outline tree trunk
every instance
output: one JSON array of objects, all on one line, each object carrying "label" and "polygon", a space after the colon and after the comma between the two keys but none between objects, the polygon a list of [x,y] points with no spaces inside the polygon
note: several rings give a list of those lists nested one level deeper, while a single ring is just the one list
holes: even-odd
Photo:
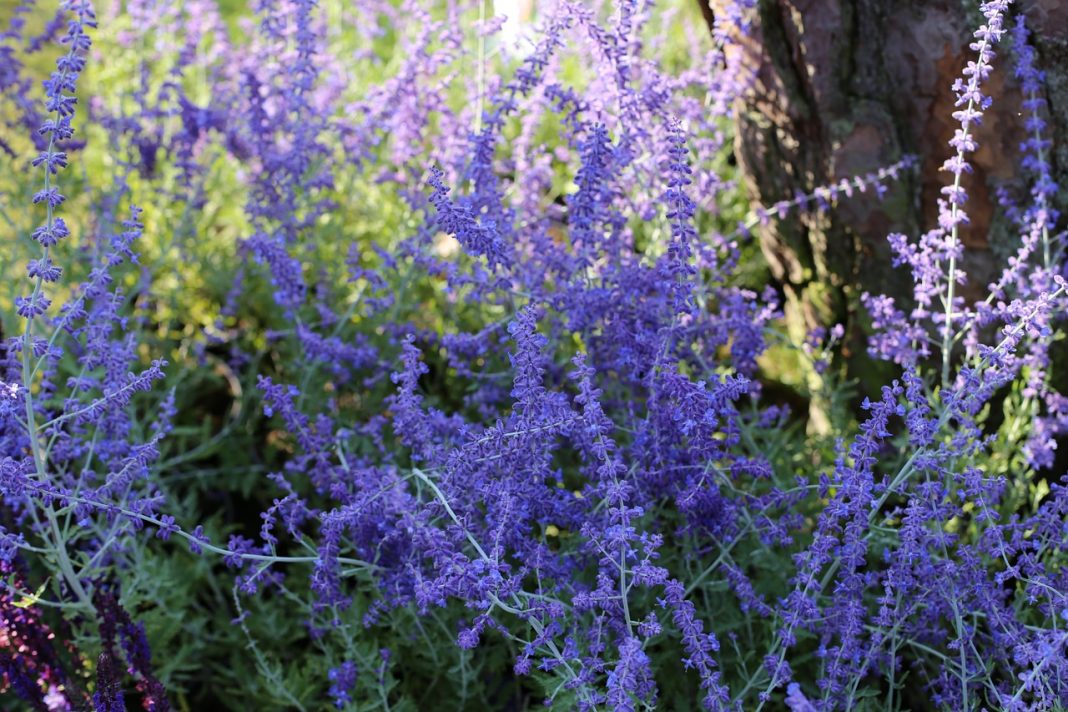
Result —
[{"label": "tree trunk", "polygon": [[[945,177],[938,169],[950,153],[947,143],[954,133],[952,83],[975,53],[967,48],[982,18],[956,0],[759,0],[753,33],[736,47],[756,81],[736,108],[736,153],[751,200],[765,206],[828,183],[893,163],[909,152],[920,157],[919,168],[881,203],[869,198],[844,200],[828,214],[789,216],[760,228],[761,247],[786,296],[789,327],[797,334],[817,324],[847,323],[854,352],[864,348],[856,314],[858,294],[865,291],[903,296],[912,292],[909,274],[891,269],[886,235],[895,230],[914,236],[936,224],[937,198]],[[985,90],[995,100],[976,133],[981,148],[971,157],[976,171],[966,178],[971,224],[963,229],[964,264],[973,298],[990,282],[1013,246],[997,209],[996,188],[1018,179],[1019,145],[1024,136],[1021,98],[1014,81],[1009,34],[1005,35]],[[1025,13],[1037,51],[1036,63],[1046,71],[1055,180],[1068,187],[1068,0],[1018,1],[1015,11]],[[706,0],[713,15],[725,0]]]}]

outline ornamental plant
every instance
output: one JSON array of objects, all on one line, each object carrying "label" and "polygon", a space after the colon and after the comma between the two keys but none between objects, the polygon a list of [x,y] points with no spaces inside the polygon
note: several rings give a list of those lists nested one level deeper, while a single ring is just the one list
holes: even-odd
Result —
[{"label": "ornamental plant", "polygon": [[[26,0],[5,11],[0,56],[4,296],[0,364],[0,702],[5,710],[336,709],[792,710],[1047,710],[1068,708],[1068,482],[1052,469],[1068,410],[1053,378],[1064,310],[1063,219],[1055,210],[1043,72],[1029,42],[1026,10],[1004,0],[979,4],[971,58],[958,79],[937,222],[920,235],[889,234],[894,266],[912,278],[910,298],[865,293],[869,353],[896,374],[886,384],[848,382],[836,357],[845,327],[829,324],[793,345],[781,321],[778,290],[763,283],[753,233],[769,220],[907,190],[915,156],[771,206],[747,206],[731,154],[731,120],[755,85],[738,47],[759,17],[753,0],[725,2],[711,33],[695,30],[696,6],[627,1],[540,3],[531,26],[501,16],[486,1],[260,0],[250,3],[64,0],[57,8]],[[981,301],[960,296],[971,157],[995,71],[1022,90],[1020,181],[999,194],[1015,251]],[[819,398],[837,404],[831,438],[812,432],[767,373],[767,360],[786,351],[821,375]]]}]

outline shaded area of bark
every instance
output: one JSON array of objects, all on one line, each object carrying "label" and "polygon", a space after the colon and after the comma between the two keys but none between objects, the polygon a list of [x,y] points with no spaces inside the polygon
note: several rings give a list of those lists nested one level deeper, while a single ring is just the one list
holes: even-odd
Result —
[{"label": "shaded area of bark", "polygon": [[[872,364],[863,358],[865,319],[857,307],[860,292],[887,293],[906,300],[912,285],[908,272],[891,269],[886,235],[894,230],[913,236],[936,223],[937,200],[945,176],[938,169],[949,154],[947,143],[954,131],[952,83],[973,54],[967,47],[980,20],[975,4],[953,0],[758,0],[754,33],[736,48],[755,77],[752,88],[736,108],[736,152],[751,201],[767,206],[812,188],[888,165],[907,153],[920,156],[920,166],[912,177],[897,186],[882,204],[870,199],[845,200],[829,214],[790,216],[760,229],[761,248],[785,295],[789,328],[797,337],[813,326],[845,322],[849,335],[844,352],[856,377],[874,376]],[[1015,245],[996,206],[996,187],[1019,184],[1019,144],[1024,137],[1019,94],[1012,75],[1010,40],[1006,34],[986,90],[995,100],[976,133],[981,147],[973,157],[975,172],[967,178],[971,224],[961,233],[966,249],[962,267],[970,275],[966,298],[981,295]],[[1018,3],[1033,32],[1040,67],[1047,72],[1054,173],[1061,186],[1068,183],[1068,0],[1036,0]],[[712,13],[721,11],[724,0],[709,0]]]}]

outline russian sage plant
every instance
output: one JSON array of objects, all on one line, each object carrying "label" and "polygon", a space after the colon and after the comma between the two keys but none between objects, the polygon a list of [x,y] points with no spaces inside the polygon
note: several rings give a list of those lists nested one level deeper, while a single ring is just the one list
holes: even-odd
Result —
[{"label": "russian sage plant", "polygon": [[[517,25],[483,1],[259,0],[236,12],[229,3],[65,0],[58,8],[25,0],[6,14],[0,49],[4,241],[0,391],[0,699],[5,709],[527,709],[847,709],[1044,710],[1068,707],[1068,481],[1052,476],[1068,410],[1054,374],[1066,289],[1043,74],[1029,39],[1026,8],[988,0],[958,82],[936,225],[917,237],[889,235],[894,262],[914,286],[908,298],[864,293],[870,357],[892,364],[890,382],[847,384],[836,363],[845,327],[830,324],[791,345],[774,288],[750,277],[760,258],[754,235],[770,220],[906,190],[917,156],[768,205],[747,207],[732,155],[732,119],[759,88],[741,46],[760,16],[754,0],[722,2],[711,33],[696,29],[697,6],[624,0],[539,2],[535,25]],[[961,296],[971,156],[995,71],[1020,90],[1023,131],[1017,182],[1000,187],[999,206],[1014,236],[1013,255],[981,301]],[[800,395],[842,400],[830,439],[808,430],[768,368],[783,348],[805,362],[828,393]]]}]

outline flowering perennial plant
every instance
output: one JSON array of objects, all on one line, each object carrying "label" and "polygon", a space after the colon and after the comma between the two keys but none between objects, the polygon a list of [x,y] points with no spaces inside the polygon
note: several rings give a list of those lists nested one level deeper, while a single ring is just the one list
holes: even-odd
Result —
[{"label": "flowering perennial plant", "polygon": [[[744,283],[738,268],[756,257],[750,233],[795,211],[830,211],[839,201],[882,199],[917,162],[915,157],[744,212],[730,157],[731,119],[755,84],[736,48],[759,18],[755,0],[725,1],[710,34],[694,30],[687,10],[632,1],[538,3],[538,26],[518,35],[481,0],[424,4],[415,0],[259,0],[236,18],[213,1],[111,3],[67,0],[58,9],[22,2],[0,37],[1,150],[18,175],[4,186],[5,259],[30,277],[6,298],[0,364],[0,700],[7,709],[320,709],[525,708],[533,701],[561,709],[851,709],[1044,710],[1068,706],[1068,481],[1051,475],[1068,411],[1053,374],[1066,290],[1042,76],[1023,13],[1009,0],[984,1],[968,64],[952,88],[957,102],[937,225],[917,238],[889,235],[895,266],[909,269],[911,300],[865,293],[872,358],[890,362],[897,376],[858,398],[857,423],[845,418],[825,443],[767,386],[768,349],[785,339],[776,289]],[[971,157],[994,71],[1012,78],[1022,93],[1021,182],[1000,192],[1016,250],[984,300],[968,302],[959,294]],[[838,325],[794,346],[830,383],[844,329]],[[33,79],[36,55],[55,62],[42,93]]]}]

